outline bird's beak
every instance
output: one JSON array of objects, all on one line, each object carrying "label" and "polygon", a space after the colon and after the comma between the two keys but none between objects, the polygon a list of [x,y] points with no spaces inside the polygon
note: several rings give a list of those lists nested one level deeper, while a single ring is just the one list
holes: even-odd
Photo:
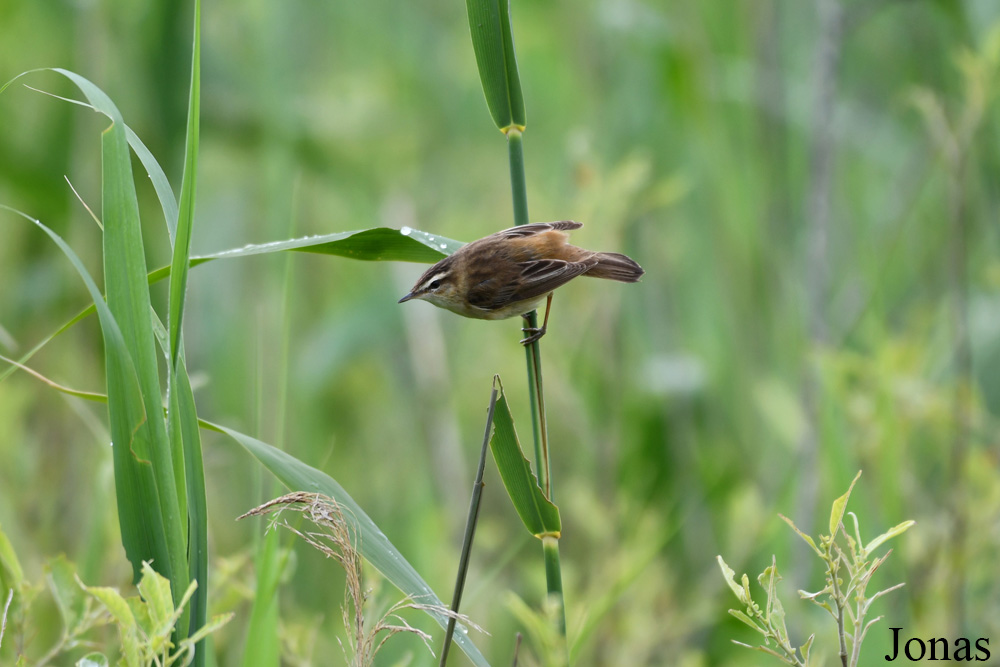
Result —
[{"label": "bird's beak", "polygon": [[414,294],[415,293],[411,292],[401,298],[397,303],[403,303],[410,300],[414,298]]}]

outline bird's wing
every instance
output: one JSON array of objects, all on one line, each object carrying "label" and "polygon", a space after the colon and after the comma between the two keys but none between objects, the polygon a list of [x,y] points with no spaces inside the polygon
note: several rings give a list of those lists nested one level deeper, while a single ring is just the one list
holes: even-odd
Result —
[{"label": "bird's wing", "polygon": [[469,291],[467,297],[471,305],[486,310],[497,310],[511,304],[536,298],[554,290],[572,279],[586,272],[596,264],[596,259],[583,262],[569,262],[561,260],[546,259],[520,263],[521,271],[517,279],[500,285],[496,279],[488,279],[473,286]]},{"label": "bird's wing", "polygon": [[549,231],[564,231],[577,229],[583,226],[583,224],[575,221],[557,221],[555,222],[545,222],[522,225],[510,228],[496,233],[497,236],[510,239],[521,238],[532,236]]}]

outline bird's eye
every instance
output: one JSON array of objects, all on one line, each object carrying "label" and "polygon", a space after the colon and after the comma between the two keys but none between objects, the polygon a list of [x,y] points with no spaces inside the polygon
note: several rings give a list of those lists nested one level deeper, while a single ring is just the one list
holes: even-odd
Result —
[{"label": "bird's eye", "polygon": [[436,279],[429,284],[429,289],[434,290],[440,287],[442,282],[440,279]]}]

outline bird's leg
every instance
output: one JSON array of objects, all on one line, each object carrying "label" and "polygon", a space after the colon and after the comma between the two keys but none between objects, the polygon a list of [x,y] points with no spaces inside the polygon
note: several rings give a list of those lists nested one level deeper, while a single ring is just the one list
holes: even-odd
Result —
[{"label": "bird's leg", "polygon": [[[546,310],[542,326],[540,327],[526,327],[522,328],[522,332],[530,334],[519,342],[523,345],[526,346],[540,339],[546,333],[549,314],[551,309],[551,304],[553,295],[551,291],[548,295],[546,303]],[[527,320],[527,314],[521,316]]]}]

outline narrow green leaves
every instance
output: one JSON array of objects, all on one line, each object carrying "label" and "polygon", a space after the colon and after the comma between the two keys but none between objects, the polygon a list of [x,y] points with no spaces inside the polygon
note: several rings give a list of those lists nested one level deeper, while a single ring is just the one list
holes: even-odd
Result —
[{"label": "narrow green leaves", "polygon": [[[218,259],[228,259],[286,251],[306,252],[346,257],[366,261],[402,261],[422,263],[433,263],[453,253],[465,244],[459,241],[418,230],[405,227],[401,229],[379,228],[335,233],[261,244],[254,244],[202,256],[190,257],[189,266],[193,267]],[[143,164],[154,184],[163,209],[169,232],[173,235],[177,216],[177,205],[162,170],[149,151],[132,132],[128,131],[130,144]],[[84,309],[18,359],[19,364],[25,364],[54,338],[94,312],[94,305]],[[148,283],[153,284],[170,277],[171,266],[164,266],[150,272],[147,276]],[[0,382],[17,370],[16,365],[0,371]]]},{"label": "narrow green leaves", "polygon": [[[188,574],[186,555],[186,517],[181,515],[177,488],[184,489],[176,483],[160,393],[160,382],[156,358],[144,250],[127,133],[121,114],[109,97],[89,80],[65,69],[52,69],[72,81],[83,92],[91,108],[111,119],[111,124],[102,134],[102,208],[106,299],[108,316],[100,315],[105,338],[109,417],[114,444],[116,488],[123,544],[137,580],[142,561],[151,561],[170,580],[176,596],[187,588]],[[87,273],[63,241],[46,229],[83,275]],[[90,280],[89,288],[100,313],[105,300]],[[184,637],[187,629],[182,622],[180,630]]]},{"label": "narrow green leaves", "polygon": [[[197,583],[190,604],[190,634],[185,630],[180,636],[191,634],[200,642],[194,654],[194,667],[202,667],[207,662],[203,637],[207,634],[208,554],[207,502],[200,435],[195,402],[184,359],[182,331],[194,214],[200,127],[200,32],[201,7],[200,0],[194,1],[192,61],[184,161],[179,210],[167,183],[166,191],[156,188],[173,245],[168,305],[168,340],[164,350],[167,360],[169,407],[167,425],[173,451],[175,481],[181,515],[188,520],[188,579]],[[140,158],[153,181],[166,180],[157,161],[150,155]],[[141,143],[136,136],[133,147],[139,155]],[[176,209],[176,220],[173,232],[171,216]]]},{"label": "narrow green leaves", "polygon": [[[161,523],[168,558],[155,560],[156,566],[171,582],[176,596],[187,588],[186,533],[186,518],[180,515],[165,421],[160,418],[162,403],[151,318],[151,308],[146,273],[145,255],[128,143],[121,114],[106,95],[83,77],[64,70],[56,70],[68,77],[78,86],[93,106],[112,120],[112,125],[102,134],[102,218],[104,225],[104,260],[107,303],[122,332],[124,344],[134,367],[146,415],[154,416],[144,421],[133,437],[135,451],[146,450],[154,483],[143,483],[158,495],[159,516],[155,519],[151,516],[151,507],[138,505],[139,521]],[[124,402],[123,389],[112,382],[108,373],[109,414],[121,410]],[[138,500],[118,492],[119,509]],[[142,562],[149,559],[150,553],[131,560],[137,577]]]},{"label": "narrow green leaves", "polygon": [[835,538],[839,527],[842,521],[848,501],[855,485],[862,473],[859,471],[851,483],[846,493],[835,500],[832,506],[829,527],[831,540]]},{"label": "narrow green leaves", "polygon": [[41,229],[58,245],[82,278],[95,304],[104,338],[109,394],[113,386],[116,393],[117,409],[109,409],[115,471],[115,480],[123,545],[130,562],[141,564],[143,555],[158,558],[164,566],[169,567],[165,534],[159,511],[159,499],[149,462],[148,443],[133,437],[146,422],[146,415],[137,378],[119,326],[93,280],[78,257],[65,241],[42,223],[12,209],[3,207],[30,220]]},{"label": "narrow green leaves", "polygon": [[199,136],[200,90],[200,0],[195,0],[194,13],[194,31],[192,65],[186,137],[185,160],[180,197],[179,214],[172,257],[169,296],[169,311],[167,323],[169,331],[171,367],[175,367],[177,362],[186,289],[194,211],[197,170],[197,160]]},{"label": "narrow green leaves", "polygon": [[454,252],[464,244],[457,241],[418,230],[405,227],[399,230],[388,228],[374,228],[293,239],[283,241],[251,245],[193,258],[192,264],[215,259],[241,257],[290,250],[339,256],[368,261],[399,261],[433,263]]},{"label": "narrow green leaves", "polygon": [[547,499],[538,484],[536,476],[532,473],[529,461],[524,457],[515,431],[512,417],[501,384],[500,393],[497,403],[494,420],[494,431],[490,444],[502,480],[509,496],[517,512],[525,526],[534,536],[541,538],[546,536],[559,537],[561,530],[561,522],[558,508]]},{"label": "narrow green leaves", "polygon": [[[133,667],[155,664],[166,666],[190,664],[196,643],[203,640],[206,635],[220,628],[233,618],[233,614],[222,615],[215,618],[194,635],[179,642],[172,641],[173,628],[184,618],[184,610],[198,584],[193,581],[177,602],[173,598],[170,582],[158,574],[147,562],[142,565],[142,578],[138,585],[140,596],[126,598],[113,588],[83,586],[83,590],[98,601],[108,611],[119,631],[122,654],[118,664]],[[90,663],[102,664],[100,655],[94,655]]]},{"label": "narrow green leaves", "polygon": [[[418,604],[430,606],[423,609],[443,627],[448,625],[448,615],[439,610],[447,609],[422,578],[346,491],[329,475],[308,465],[285,452],[255,438],[223,426],[201,422],[205,426],[233,438],[262,464],[283,484],[291,490],[322,494],[331,497],[344,509],[344,517],[350,527],[354,545],[364,558],[400,590]],[[475,665],[485,666],[489,664],[463,630],[455,635],[454,640]]]},{"label": "narrow green leaves", "polygon": [[912,520],[907,520],[895,526],[889,530],[875,538],[865,546],[863,551],[866,556],[870,554],[886,541],[903,533],[917,523]]},{"label": "narrow green leaves", "polygon": [[506,133],[512,128],[523,131],[526,124],[525,108],[519,78],[509,14],[509,0],[466,0],[473,45],[481,81],[487,104],[494,122],[501,131]]}]

